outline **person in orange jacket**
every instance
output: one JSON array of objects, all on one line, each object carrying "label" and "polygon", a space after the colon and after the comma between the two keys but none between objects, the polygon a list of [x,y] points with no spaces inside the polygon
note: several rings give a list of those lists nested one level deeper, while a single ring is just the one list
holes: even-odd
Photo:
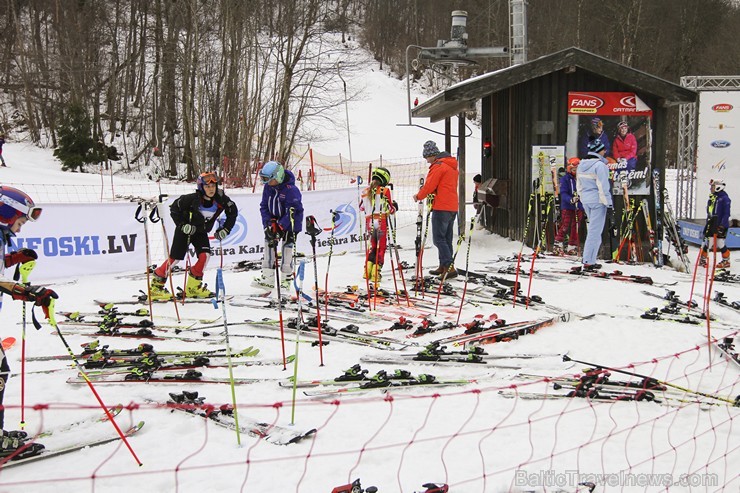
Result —
[{"label": "person in orange jacket", "polygon": [[447,271],[446,278],[452,278],[457,276],[457,272],[453,264],[453,229],[458,209],[458,161],[448,153],[439,151],[436,143],[430,140],[424,143],[423,150],[423,156],[430,165],[424,184],[413,198],[417,202],[423,200],[430,194],[434,194],[434,198],[432,210],[432,229],[433,243],[438,250],[439,266],[436,270],[429,271],[433,275],[442,275]]}]

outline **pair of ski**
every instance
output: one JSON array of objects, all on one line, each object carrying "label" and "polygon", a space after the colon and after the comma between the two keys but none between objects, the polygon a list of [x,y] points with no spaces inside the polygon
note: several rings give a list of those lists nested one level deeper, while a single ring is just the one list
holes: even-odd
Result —
[{"label": "pair of ski", "polygon": [[[212,384],[231,384],[232,380],[228,378],[211,377],[203,375],[202,372],[192,369],[188,369],[181,372],[176,371],[160,372],[143,371],[140,373],[135,373],[129,372],[125,373],[105,374],[88,374],[88,379],[96,384],[118,384],[141,383],[176,383],[180,384],[187,383]],[[244,385],[263,382],[267,379],[254,378],[233,378],[234,385]],[[73,385],[83,385],[87,384],[87,380],[81,376],[68,378],[67,383]]]},{"label": "pair of ski", "polygon": [[647,276],[631,275],[625,275],[622,271],[616,270],[612,272],[585,270],[580,266],[576,266],[567,271],[568,274],[583,276],[589,276],[601,279],[615,280],[643,284],[654,285],[654,282],[651,277]]},{"label": "pair of ski", "polygon": [[474,344],[490,344],[500,342],[504,342],[517,339],[521,336],[534,333],[542,328],[553,325],[559,322],[566,322],[570,320],[570,314],[564,313],[557,317],[553,317],[534,321],[525,321],[497,326],[467,334],[465,333],[441,339],[436,342],[442,345],[462,346],[466,346]]},{"label": "pair of ski", "polygon": [[740,367],[740,356],[734,345],[734,333],[733,336],[725,336],[722,340],[712,339],[712,347],[720,353],[728,362],[733,363],[736,367]]},{"label": "pair of ski", "polygon": [[[99,340],[82,344],[83,352],[75,357],[79,359],[87,359],[99,353],[109,357],[126,357],[133,358],[140,357],[147,353],[155,353],[160,356],[191,357],[205,356],[208,357],[226,357],[226,349],[200,350],[155,350],[154,346],[145,342],[135,348],[127,349],[109,349],[109,345],[102,345]],[[63,355],[37,356],[31,356],[26,358],[27,361],[41,361],[64,360],[71,359],[68,353]],[[232,356],[237,355],[256,354],[257,348],[250,346],[242,350],[232,353]]]},{"label": "pair of ski", "polygon": [[[118,441],[122,438],[117,434],[102,438],[82,440],[70,445],[54,449],[50,449],[44,448],[34,455],[14,460],[0,459],[0,471],[26,464],[39,462],[39,461],[68,454],[85,449]],[[90,423],[94,423],[105,422],[109,420],[107,412],[105,414],[87,418],[78,421],[40,432],[33,436],[34,440],[48,437],[61,435],[72,432],[77,432],[81,426]],[[144,427],[144,421],[140,421],[126,429],[122,430],[125,437],[131,437]],[[113,408],[107,409],[111,416],[115,417],[123,410],[123,406],[120,405]]]},{"label": "pair of ski", "polygon": [[396,390],[419,388],[434,388],[456,386],[462,386],[480,382],[493,376],[492,373],[479,378],[473,378],[451,379],[438,380],[433,376],[424,374],[405,380],[398,380],[390,379],[381,381],[369,380],[365,382],[360,382],[355,385],[350,385],[340,388],[311,390],[303,391],[304,395],[312,397],[328,397],[346,394],[360,394],[378,390],[385,392]]},{"label": "pair of ski", "polygon": [[[179,393],[169,393],[170,398],[164,403],[160,403],[147,398],[146,401],[168,409],[172,412],[180,412],[202,418],[208,423],[212,423],[233,431],[237,428],[232,406],[228,405],[218,406],[206,403],[204,397],[199,397],[197,392],[184,391]],[[315,434],[317,430],[315,428],[304,430],[267,423],[239,413],[238,420],[240,433],[261,439],[268,443],[276,445],[289,445],[300,441]]]},{"label": "pair of ski", "polygon": [[[338,330],[330,332],[326,331],[326,327],[322,327],[322,334],[321,336],[324,341],[333,341],[371,347],[386,350],[402,350],[415,344],[411,342],[405,342],[394,339],[360,333],[359,330]],[[245,322],[249,325],[254,327],[274,330],[278,326],[277,321],[271,320],[262,320],[264,321]],[[301,326],[301,336],[313,339],[318,339],[317,331],[307,326]],[[283,329],[295,333],[298,329],[288,326]]]}]

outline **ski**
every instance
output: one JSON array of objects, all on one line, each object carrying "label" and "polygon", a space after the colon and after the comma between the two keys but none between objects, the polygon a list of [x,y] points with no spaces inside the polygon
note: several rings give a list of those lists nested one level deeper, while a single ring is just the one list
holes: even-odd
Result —
[{"label": "ski", "polygon": [[657,246],[657,255],[658,257],[656,266],[661,268],[664,264],[662,241],[663,233],[663,211],[661,201],[663,195],[660,183],[660,170],[656,168],[653,171],[653,189],[655,204],[654,208],[656,219],[655,233]]},{"label": "ski", "polygon": [[323,386],[345,386],[352,383],[363,384],[374,381],[397,380],[408,380],[416,378],[408,371],[398,369],[391,373],[382,370],[378,372],[373,376],[367,376],[368,370],[361,368],[359,364],[355,364],[341,375],[332,379],[302,380],[295,381],[291,378],[279,382],[279,386],[289,388],[301,388]]},{"label": "ski", "polygon": [[[364,393],[375,390],[380,390],[384,392],[403,389],[422,388],[433,388],[449,386],[461,386],[475,383],[479,383],[480,379],[468,378],[470,379],[461,379],[439,380],[430,375],[420,375],[413,379],[399,381],[387,380],[382,382],[370,381],[353,386],[349,386],[336,389],[327,389],[311,390],[303,391],[304,395],[313,397],[332,396],[347,394]],[[490,373],[486,378],[492,376]]]},{"label": "ski", "polygon": [[691,264],[687,254],[688,254],[688,246],[679,233],[679,229],[676,222],[670,203],[670,198],[667,189],[663,189],[663,197],[664,211],[663,216],[666,232],[666,237],[673,246],[681,261],[684,272],[691,273]]},{"label": "ski", "polygon": [[[170,393],[170,398],[164,405],[173,412],[177,411],[200,417],[219,426],[232,430],[236,430],[236,424],[230,404],[218,407],[205,403],[203,397],[198,397],[198,392],[184,392],[180,394]],[[300,441],[315,434],[317,429],[302,430],[285,427],[260,421],[239,413],[238,418],[240,432],[264,440],[269,443],[277,445],[289,445]]]},{"label": "ski", "polygon": [[[0,470],[5,470],[9,468],[39,461],[67,454],[88,448],[102,445],[120,440],[120,436],[116,435],[111,437],[86,441],[72,445],[57,449],[43,449],[39,454],[29,457],[17,460],[12,460],[0,465]],[[139,422],[122,433],[128,438],[137,433],[144,425],[144,421]]]},{"label": "ski", "polygon": [[642,198],[642,210],[646,226],[647,227],[651,251],[651,255],[655,266],[658,267],[658,256],[659,254],[656,241],[655,232],[651,220],[649,206],[647,198]]},{"label": "ski", "polygon": [[651,277],[647,276],[633,275],[626,275],[621,272],[623,271],[615,270],[611,272],[585,270],[580,266],[576,266],[565,273],[580,276],[589,276],[601,279],[614,280],[644,284],[653,285],[654,283]]},{"label": "ski", "polygon": [[86,418],[54,428],[40,432],[34,436],[34,440],[48,437],[56,434],[56,435],[70,431],[84,424],[88,423],[105,422],[109,420],[108,413],[113,417],[119,416],[123,409],[123,405],[119,404],[117,406],[108,408],[108,412],[101,415],[97,415]]},{"label": "ski", "polygon": [[724,338],[720,341],[715,339],[712,342],[712,347],[716,350],[721,353],[724,358],[728,360],[728,362],[734,363],[736,366],[740,367],[740,356],[734,346],[734,337],[729,336]]},{"label": "ski", "polygon": [[[173,373],[155,374],[145,371],[139,374],[129,372],[127,375],[116,374],[90,375],[87,377],[96,384],[146,383],[177,383],[230,384],[231,380],[228,378],[206,377],[200,372],[190,369],[180,373]],[[253,378],[234,378],[234,385],[243,385],[266,381],[265,379]],[[84,377],[78,376],[67,379],[67,384],[78,385],[83,385],[87,383]]]},{"label": "ski", "polygon": [[715,291],[715,297],[711,300],[716,302],[716,303],[728,308],[732,309],[740,313],[740,302],[738,301],[731,302],[728,300],[723,292]]},{"label": "ski", "polygon": [[[125,305],[148,304],[148,296],[145,294],[140,294],[128,299],[112,300],[107,300],[93,299],[94,302],[99,305]],[[184,303],[205,303],[212,304],[211,298],[185,298]],[[171,303],[172,299],[167,299],[165,300],[150,300],[154,303],[162,304],[163,303]],[[183,302],[182,298],[177,298],[177,302]],[[229,295],[225,298],[229,300],[233,297]]]}]

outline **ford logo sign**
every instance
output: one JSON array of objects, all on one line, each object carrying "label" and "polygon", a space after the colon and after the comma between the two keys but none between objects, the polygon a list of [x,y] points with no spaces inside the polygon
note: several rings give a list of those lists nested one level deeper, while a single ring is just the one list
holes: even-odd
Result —
[{"label": "ford logo sign", "polygon": [[711,142],[710,145],[715,148],[725,148],[730,147],[731,143],[725,140],[718,140]]}]

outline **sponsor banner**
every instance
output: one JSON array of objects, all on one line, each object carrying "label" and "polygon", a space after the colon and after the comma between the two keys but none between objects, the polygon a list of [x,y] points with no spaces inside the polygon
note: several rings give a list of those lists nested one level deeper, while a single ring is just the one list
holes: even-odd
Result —
[{"label": "sponsor banner", "polygon": [[[29,248],[38,252],[39,259],[32,275],[33,282],[95,274],[106,274],[142,270],[146,262],[146,251],[144,225],[136,221],[135,215],[139,204],[129,202],[99,204],[42,204],[44,211],[39,221],[26,223],[18,236],[12,239],[10,249]],[[328,251],[330,244],[332,210],[339,212],[335,227],[334,252],[362,249],[362,238],[360,234],[360,213],[357,206],[357,188],[348,188],[339,190],[303,192],[304,215],[314,215],[323,231],[317,238],[317,253]],[[239,216],[233,231],[221,244],[225,263],[248,259],[261,259],[264,251],[264,236],[259,209],[261,194],[242,193],[231,190],[228,194],[238,205]],[[160,215],[165,220],[170,243],[174,228],[169,212],[169,204],[178,197],[172,197],[161,206]],[[298,251],[311,256],[310,237],[302,232],[298,236]],[[151,242],[161,236],[161,226],[147,222]],[[216,257],[220,255],[219,242],[211,237],[211,245]],[[12,271],[6,269],[5,277],[12,277]]]},{"label": "sponsor banner", "polygon": [[[35,250],[39,258],[30,278],[34,281],[50,279],[76,277],[84,275],[99,274],[139,269],[145,264],[145,245],[143,225],[136,221],[135,215],[138,205],[133,203],[89,204],[44,204],[42,215],[38,221],[26,223],[17,237],[11,240],[11,249],[28,248]],[[13,275],[6,270],[6,277]]]},{"label": "sponsor banner", "polygon": [[[679,234],[687,242],[697,245],[702,245],[704,238],[704,229],[705,225],[703,224],[678,219],[677,224],[679,228]],[[729,228],[727,237],[725,241],[726,246],[731,249],[740,249],[740,228]],[[710,247],[710,256],[712,255],[712,251]],[[718,253],[718,259],[720,256]]]},{"label": "sponsor banner", "polygon": [[731,196],[734,190],[740,189],[740,166],[737,162],[737,156],[740,149],[740,91],[701,91],[699,94],[697,132],[696,189],[695,218],[706,219],[706,207],[710,192],[710,182],[717,179],[726,181],[726,189]]},{"label": "sponsor banner", "polygon": [[[565,146],[542,146],[536,145],[532,147],[532,180],[540,180],[545,188],[546,193],[555,193],[555,188],[553,182],[553,170],[557,173],[559,169],[565,167]],[[539,192],[540,188],[538,187],[532,191]]]},{"label": "sponsor banner", "polygon": [[621,181],[626,177],[629,193],[636,195],[649,195],[652,178],[652,130],[651,126],[652,110],[635,93],[617,92],[568,92],[568,136],[566,146],[566,157],[576,156],[584,159],[588,153],[588,142],[593,139],[598,139],[604,144],[606,151],[605,157],[610,170],[610,178],[614,186],[612,191],[614,195],[622,195]]},{"label": "sponsor banner", "polygon": [[[331,210],[338,212],[338,218],[335,224],[334,241],[334,252],[358,250],[362,248],[362,238],[360,234],[360,221],[362,217],[357,205],[357,188],[347,188],[324,191],[303,192],[304,217],[297,243],[297,251],[310,256],[312,252],[310,238],[305,232],[305,217],[312,214],[323,231],[317,238],[316,251],[320,253],[329,250],[332,225],[331,220]],[[265,242],[260,210],[261,193],[243,193],[233,190],[226,193],[236,203],[239,213],[235,227],[228,237],[221,243],[213,238],[217,226],[210,232],[211,246],[216,257],[223,253],[225,264],[242,260],[255,260],[263,258]],[[165,219],[168,233],[174,231],[174,224],[169,214],[169,205],[178,197],[170,197],[159,214]],[[223,213],[218,219],[222,223],[226,219]],[[191,246],[190,253],[192,262],[194,253]]]}]

